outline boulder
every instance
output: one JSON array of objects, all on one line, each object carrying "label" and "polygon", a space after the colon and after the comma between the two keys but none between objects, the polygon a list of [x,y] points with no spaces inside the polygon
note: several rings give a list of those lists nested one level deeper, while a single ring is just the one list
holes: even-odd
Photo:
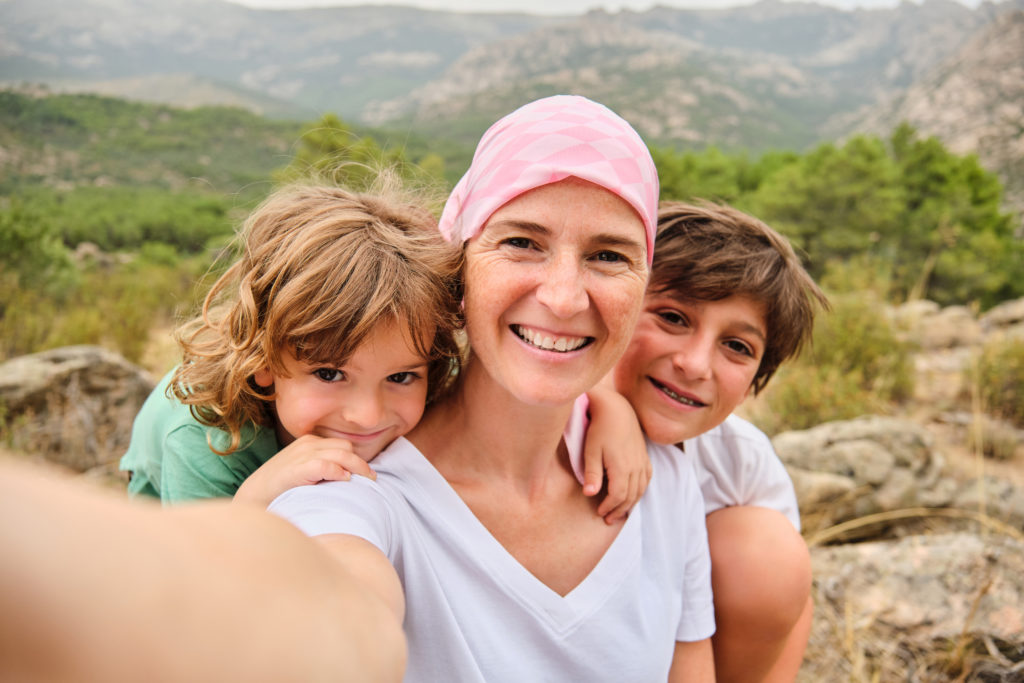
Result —
[{"label": "boulder", "polygon": [[916,344],[925,350],[947,349],[964,346],[975,346],[982,342],[983,335],[982,325],[971,310],[964,306],[949,306],[941,309],[936,303],[925,300],[916,300],[890,309],[889,316],[901,336]]},{"label": "boulder", "polygon": [[1024,298],[1001,303],[980,316],[979,321],[983,330],[988,331],[1001,328],[1015,327],[1024,323]]},{"label": "boulder", "polygon": [[19,451],[41,455],[50,460],[79,472],[110,465],[119,459],[128,446],[133,419],[154,385],[145,372],[115,353],[97,346],[74,346],[60,348],[15,358],[0,364],[0,412],[12,446]]},{"label": "boulder", "polygon": [[800,680],[1022,680],[1024,654],[1024,542],[1020,537],[994,534],[985,537],[968,533],[911,536],[896,540],[812,548],[813,588],[816,609],[808,652],[811,657],[802,670]]},{"label": "boulder", "polygon": [[981,484],[949,473],[941,454],[934,448],[933,437],[924,427],[905,419],[872,416],[827,423],[806,430],[780,433],[771,440],[794,482],[806,534],[813,540],[822,538],[856,540],[906,533],[908,529],[918,529],[931,515],[920,508],[956,508],[966,514],[941,513],[949,526],[983,513],[1004,524],[1024,526],[1024,491],[1007,481],[992,479]]}]

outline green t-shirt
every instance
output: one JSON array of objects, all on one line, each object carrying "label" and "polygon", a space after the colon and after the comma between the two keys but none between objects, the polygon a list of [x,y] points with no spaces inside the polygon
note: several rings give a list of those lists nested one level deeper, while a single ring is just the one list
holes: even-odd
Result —
[{"label": "green t-shirt", "polygon": [[246,425],[241,432],[241,447],[229,455],[219,455],[212,450],[207,441],[208,434],[213,445],[223,451],[230,442],[228,432],[202,425],[191,414],[190,407],[167,395],[166,391],[174,371],[172,370],[161,381],[149,396],[134,421],[129,448],[120,461],[120,469],[132,472],[128,488],[129,494],[155,497],[167,503],[214,497],[232,497],[244,480],[279,450],[274,430],[253,424]]}]

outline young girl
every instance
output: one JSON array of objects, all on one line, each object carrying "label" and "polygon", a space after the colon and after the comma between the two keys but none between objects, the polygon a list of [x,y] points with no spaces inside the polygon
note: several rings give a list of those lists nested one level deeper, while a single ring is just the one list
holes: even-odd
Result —
[{"label": "young girl", "polygon": [[177,331],[184,359],[152,392],[135,420],[131,442],[120,468],[132,472],[128,492],[169,502],[210,497],[231,497],[265,504],[291,486],[373,473],[366,463],[395,438],[410,430],[419,420],[426,402],[445,390],[456,366],[461,254],[438,237],[433,216],[385,182],[377,194],[354,193],[338,187],[296,186],[277,191],[252,213],[242,229],[242,256],[219,278],[206,297],[201,315]]},{"label": "young girl", "polygon": [[[290,487],[359,475],[375,477],[367,462],[419,421],[426,403],[444,392],[458,368],[457,332],[461,302],[461,251],[439,237],[433,216],[384,180],[377,194],[358,194],[333,186],[295,186],[278,191],[255,210],[242,228],[242,255],[210,289],[201,315],[177,331],[184,359],[151,393],[134,422],[131,442],[120,466],[131,473],[128,492],[171,502],[224,496],[265,506]],[[597,511],[610,522],[624,515],[645,489],[650,469],[638,429],[623,434],[615,416],[633,417],[628,404],[611,391],[594,397],[594,413],[606,412],[609,433],[588,450],[586,492],[592,496],[600,490],[605,468],[609,473],[609,492]]]}]

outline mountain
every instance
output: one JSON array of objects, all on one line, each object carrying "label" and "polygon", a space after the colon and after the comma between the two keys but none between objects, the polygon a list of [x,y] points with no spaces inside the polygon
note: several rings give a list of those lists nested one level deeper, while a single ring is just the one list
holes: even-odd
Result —
[{"label": "mountain", "polygon": [[[525,15],[464,15],[396,7],[355,7],[290,11],[256,10],[217,0],[7,0],[0,2],[0,80],[11,82],[30,81],[85,86],[92,82],[188,74],[288,102],[308,116],[329,111],[357,120],[368,99],[397,96],[439,75],[448,64],[476,44],[534,29],[558,19]],[[180,93],[169,87],[146,98],[177,105]],[[224,100],[210,96],[205,104],[224,104]]]},{"label": "mountain", "polygon": [[957,54],[975,35],[1012,10],[1024,8],[1024,0],[983,3],[974,10],[952,0],[905,1],[895,8],[847,11],[812,3],[765,0],[749,6],[718,10],[654,9],[566,16],[440,12],[389,5],[297,10],[256,10],[217,0],[0,0],[0,82],[47,82],[51,89],[102,92],[181,105],[230,103],[273,116],[311,119],[330,110],[347,120],[471,144],[496,117],[535,96],[561,92],[580,93],[604,102],[633,122],[649,142],[681,148],[716,146],[728,150],[802,149],[849,132],[868,110],[894,101]]},{"label": "mountain", "polygon": [[869,112],[854,125],[857,129],[872,133],[887,132],[904,120],[923,134],[937,137],[956,153],[976,153],[983,165],[999,174],[1005,185],[1009,203],[1024,208],[1024,12],[1016,11],[1002,16],[982,30],[961,48],[914,83],[903,93],[886,104]]}]

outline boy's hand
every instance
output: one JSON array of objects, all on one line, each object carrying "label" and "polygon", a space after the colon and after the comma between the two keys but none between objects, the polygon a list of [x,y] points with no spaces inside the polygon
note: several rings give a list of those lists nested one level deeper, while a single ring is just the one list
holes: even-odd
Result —
[{"label": "boy's hand", "polygon": [[233,500],[237,502],[253,503],[266,507],[280,494],[293,487],[318,483],[322,481],[349,480],[354,473],[376,480],[376,474],[364,459],[355,454],[349,441],[336,438],[325,438],[312,435],[304,435],[282,449],[248,477],[239,488]]},{"label": "boy's hand", "polygon": [[652,472],[643,434],[633,409],[626,399],[613,390],[599,386],[587,393],[590,403],[590,422],[584,446],[584,494],[589,496],[597,494],[601,490],[604,477],[607,472],[607,495],[598,507],[598,514],[611,524],[625,517],[647,488]]}]

